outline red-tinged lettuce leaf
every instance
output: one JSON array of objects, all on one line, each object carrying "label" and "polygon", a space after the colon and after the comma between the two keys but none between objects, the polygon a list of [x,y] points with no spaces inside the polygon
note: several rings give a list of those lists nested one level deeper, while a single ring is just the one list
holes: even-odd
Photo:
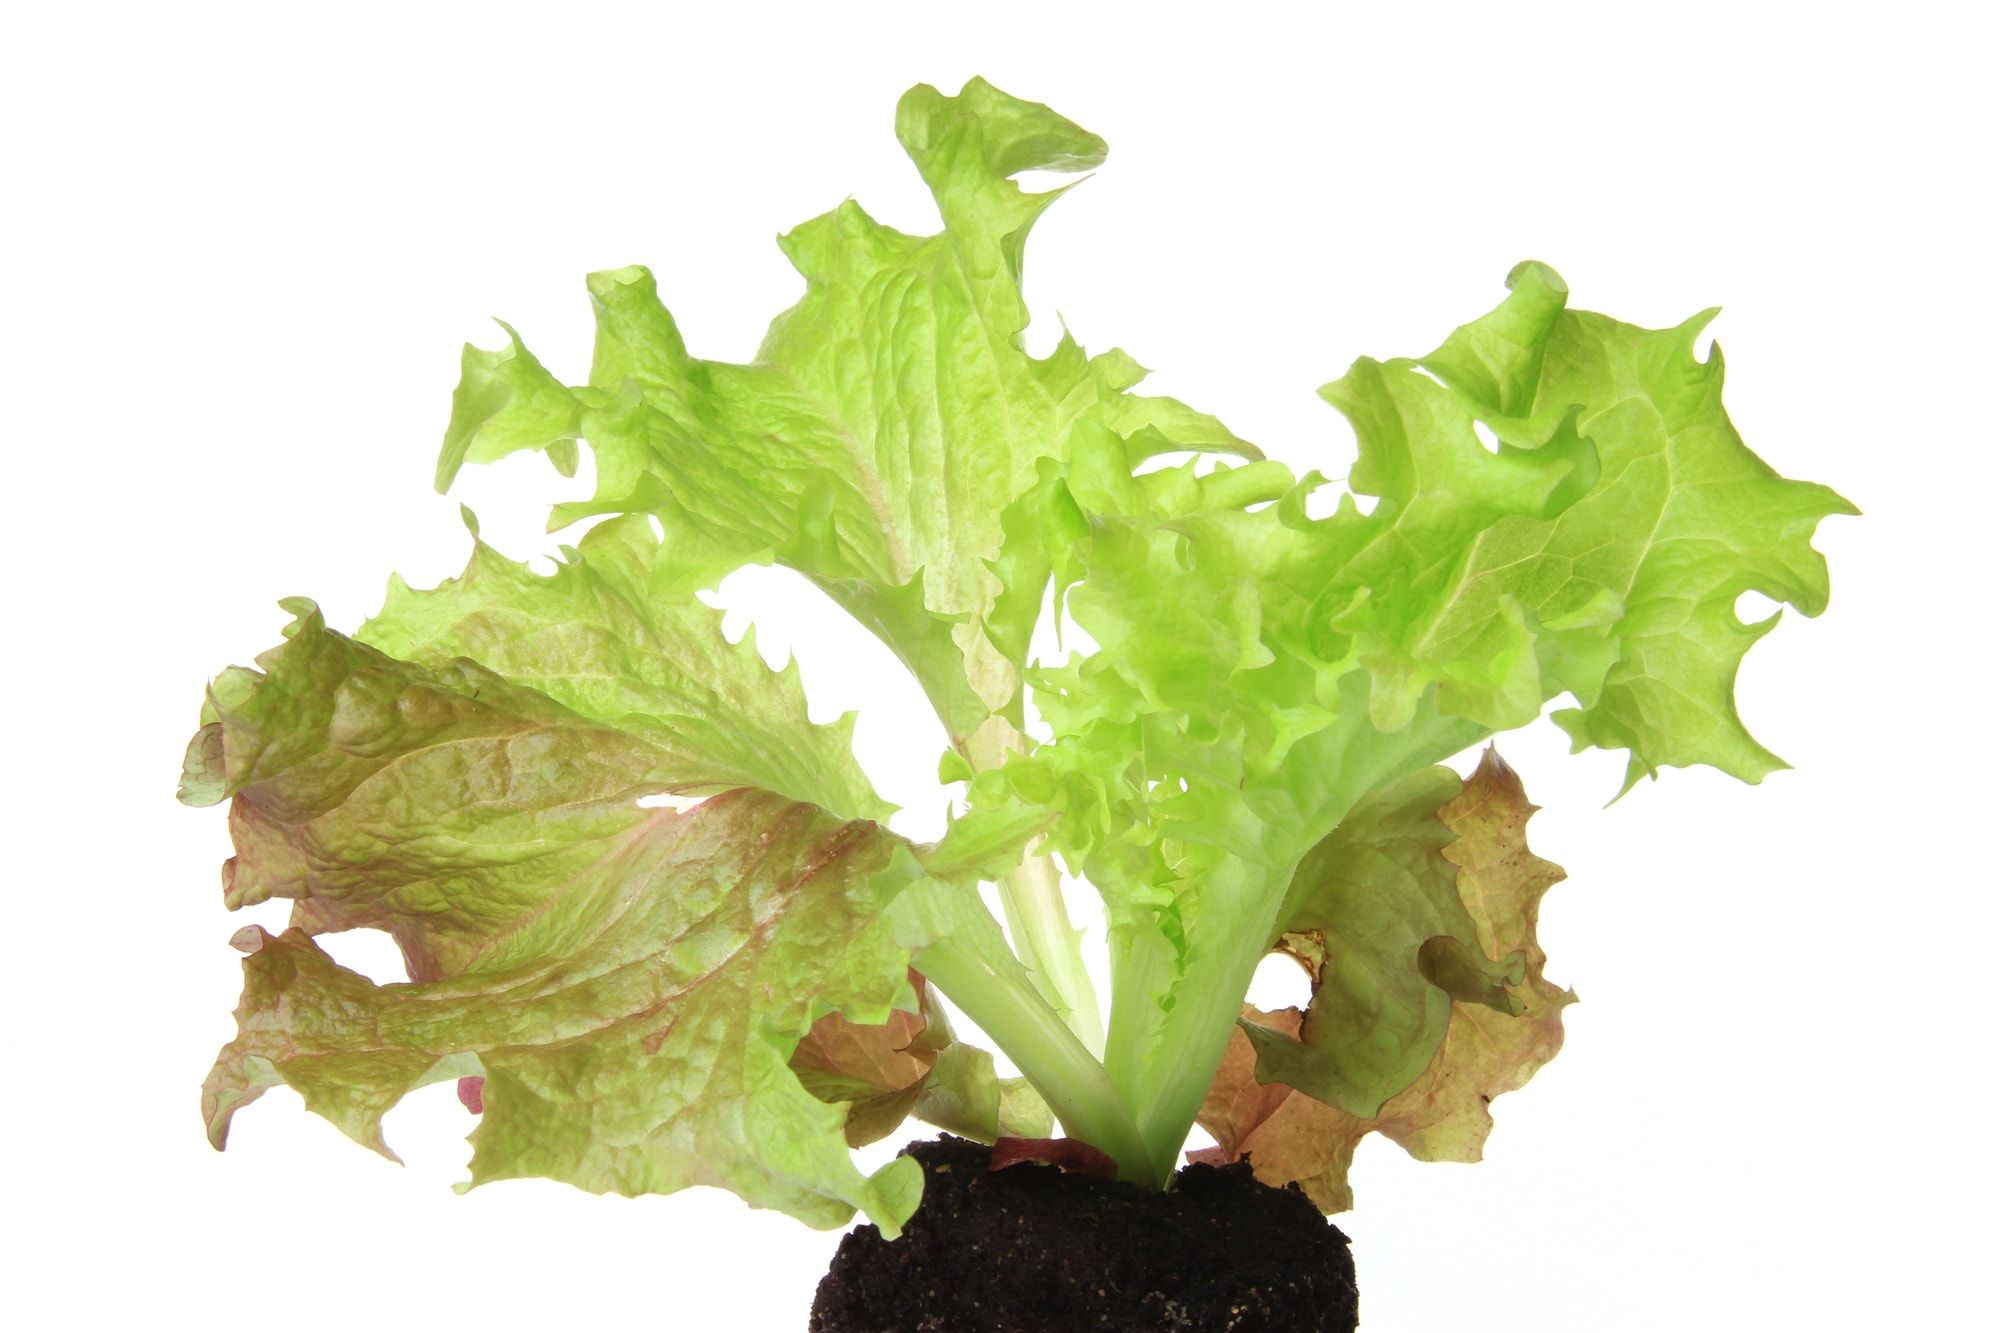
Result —
[{"label": "red-tinged lettuce leaf", "polygon": [[722,613],[674,589],[683,576],[681,562],[642,516],[608,520],[592,529],[549,576],[539,575],[480,542],[461,576],[424,591],[393,578],[385,605],[354,637],[395,657],[439,668],[463,657],[597,722],[629,727],[644,723],[673,732],[676,747],[711,786],[755,785],[848,817],[883,819],[894,809],[875,794],[851,752],[852,713],[827,726],[811,724],[796,663],[771,672],[756,652],[754,627],[733,644],[721,632]]},{"label": "red-tinged lettuce leaf", "polygon": [[962,1137],[989,1143],[1008,1135],[1030,1137],[1048,1134],[1053,1123],[1047,1106],[1024,1080],[997,1078],[990,1053],[957,1040],[934,990],[914,971],[910,977],[922,1004],[918,1012],[894,1011],[886,1024],[859,1024],[836,1012],[821,1017],[795,1051],[790,1065],[806,1088],[825,1101],[846,1104],[849,1145],[859,1147],[890,1135],[911,1114]]},{"label": "red-tinged lettuce leaf", "polygon": [[1028,1138],[1006,1137],[995,1143],[988,1169],[995,1172],[1025,1164],[1052,1165],[1063,1171],[1108,1180],[1118,1179],[1119,1171],[1117,1162],[1101,1150],[1083,1140],[1072,1138]]},{"label": "red-tinged lettuce leaf", "polygon": [[[353,1138],[382,1152],[381,1116],[411,1089],[444,1078],[482,1077],[471,1183],[535,1174],[627,1195],[710,1183],[827,1228],[859,1209],[893,1231],[916,1204],[918,1173],[893,1165],[868,1178],[849,1159],[841,1109],[811,1095],[788,1066],[798,1040],[828,1011],[873,1024],[915,1004],[901,948],[880,908],[923,871],[904,844],[870,821],[845,819],[773,792],[736,787],[683,812],[639,805],[642,796],[719,782],[675,718],[591,719],[461,657],[432,666],[401,660],[331,632],[303,603],[285,644],[217,684],[208,724],[189,750],[187,791],[229,800],[238,850],[227,876],[232,902],[295,897],[294,928],[274,937],[249,929],[239,1029],[205,1084],[204,1112],[218,1147],[236,1110],[283,1082]],[[310,936],[363,924],[387,929],[403,947],[414,982],[380,986],[333,963]]]},{"label": "red-tinged lettuce leaf", "polygon": [[[1482,951],[1475,918],[1461,899],[1460,872],[1444,853],[1457,834],[1443,816],[1464,785],[1450,768],[1432,767],[1395,779],[1359,802],[1338,828],[1303,858],[1280,918],[1280,948],[1297,958],[1313,979],[1314,997],[1298,1030],[1273,1030],[1249,1022],[1244,1031],[1258,1052],[1258,1078],[1287,1084],[1358,1116],[1369,1117],[1419,1077],[1444,1039],[1455,1001],[1520,1012],[1509,986],[1523,983],[1524,956],[1517,951],[1490,960]],[[1484,763],[1498,771],[1499,758],[1490,750]]]},{"label": "red-tinged lettuce leaf", "polygon": [[886,1023],[861,1025],[835,1012],[821,1016],[794,1050],[789,1066],[805,1088],[820,1100],[846,1107],[845,1135],[850,1146],[859,1148],[889,1135],[908,1117],[932,1072],[940,1051],[952,1041],[948,1021],[922,976],[912,971],[909,978],[919,998],[919,1012],[893,1011]]},{"label": "red-tinged lettuce leaf", "polygon": [[[1524,828],[1535,808],[1526,799],[1516,775],[1490,750],[1440,816],[1456,838],[1440,854],[1457,869],[1457,893],[1482,955],[1519,957],[1519,978],[1504,985],[1505,1004],[1482,998],[1450,998],[1444,1030],[1419,1075],[1371,1115],[1354,1115],[1280,1082],[1258,1081],[1259,1052],[1245,1033],[1253,1030],[1295,1042],[1306,1034],[1299,1010],[1244,1010],[1244,1029],[1233,1035],[1221,1068],[1202,1106],[1199,1122],[1219,1143],[1190,1157],[1219,1164],[1247,1157],[1260,1179],[1275,1185],[1297,1182],[1324,1211],[1337,1212],[1353,1206],[1347,1176],[1356,1146],[1368,1133],[1383,1133],[1422,1161],[1477,1161],[1493,1124],[1488,1106],[1495,1097],[1520,1087],[1561,1048],[1561,1011],[1575,996],[1544,979],[1545,956],[1534,935],[1540,900],[1562,871],[1529,851]],[[1315,1008],[1332,998],[1322,991]]]}]

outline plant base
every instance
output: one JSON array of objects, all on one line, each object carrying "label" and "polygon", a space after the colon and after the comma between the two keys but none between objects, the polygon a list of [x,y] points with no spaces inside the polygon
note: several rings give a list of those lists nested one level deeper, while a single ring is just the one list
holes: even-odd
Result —
[{"label": "plant base", "polygon": [[1357,1326],[1357,1296],[1347,1239],[1299,1192],[1260,1185],[1247,1167],[1186,1166],[1165,1193],[1026,1163],[991,1172],[987,1147],[949,1136],[905,1148],[926,1170],[924,1201],[899,1240],[888,1242],[869,1224],[845,1236],[815,1298],[810,1333],[1048,1333],[1053,1330],[1116,1330],[1120,1333],[1351,1333]]}]

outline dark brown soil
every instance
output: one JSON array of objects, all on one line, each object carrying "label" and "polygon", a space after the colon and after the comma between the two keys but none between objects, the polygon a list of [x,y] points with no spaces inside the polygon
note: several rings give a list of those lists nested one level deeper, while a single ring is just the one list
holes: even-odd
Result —
[{"label": "dark brown soil", "polygon": [[1067,1333],[1071,1330],[1115,1330],[1119,1333],[1352,1333],[1357,1324],[1357,1296],[1347,1239],[1296,1189],[1279,1191],[1256,1182],[1247,1165],[1185,1167],[1165,1193],[1028,1163],[990,1173],[988,1148],[948,1136],[904,1149],[926,1168],[924,1200],[900,1239],[889,1243],[869,1224],[845,1236],[815,1299],[810,1333]]}]

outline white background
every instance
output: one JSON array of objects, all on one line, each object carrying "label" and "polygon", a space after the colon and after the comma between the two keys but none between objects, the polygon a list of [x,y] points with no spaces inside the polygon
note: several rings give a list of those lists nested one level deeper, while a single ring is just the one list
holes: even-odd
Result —
[{"label": "white background", "polygon": [[[1620,760],[1569,756],[1547,724],[1502,744],[1541,804],[1536,846],[1570,870],[1545,913],[1552,975],[1581,991],[1565,1054],[1527,1090],[1502,1100],[1487,1164],[1425,1167],[1376,1141],[1362,1150],[1351,1215],[1368,1333],[1483,1327],[1544,1330],[1973,1329],[1993,1227],[1992,591],[1994,477],[1993,36],[1973,5],[1787,9],[1690,5],[1281,10],[1204,5],[1196,16],[1011,2],[981,6],[664,7],[80,6],[5,23],[4,317],[8,475],[5,1028],[5,1308],[15,1328],[92,1328],[168,1318],[215,1326],[797,1329],[835,1238],[708,1191],[629,1202],[527,1181],[457,1195],[469,1123],[445,1084],[390,1116],[402,1169],[358,1150],[280,1091],[242,1115],[227,1155],[205,1146],[196,1086],[229,1028],[238,974],[214,872],[227,847],[222,815],[174,805],[175,770],[207,677],[277,640],[280,595],[311,594],[346,628],[374,609],[389,570],[429,584],[465,557],[456,504],[428,488],[460,346],[506,316],[560,375],[587,366],[586,270],[648,262],[697,353],[740,359],[800,286],[770,238],[849,195],[905,230],[936,221],[890,130],[898,93],[979,73],[1106,136],[1110,164],[1046,216],[1028,252],[1033,347],[1050,344],[1058,310],[1088,348],[1124,345],[1178,393],[1297,466],[1344,472],[1352,435],[1312,391],[1357,355],[1418,353],[1499,298],[1509,265],[1530,255],[1557,265],[1582,306],[1657,326],[1719,303],[1735,422],[1775,467],[1836,486],[1868,513],[1823,529],[1837,592],[1822,621],[1792,618],[1753,652],[1739,692],[1752,729],[1798,767],[1751,789],[1710,773],[1673,773],[1606,811]],[[863,707],[862,757],[917,833],[936,823],[938,732],[883,650],[776,574],[751,573],[723,589],[772,649],[798,652],[818,716]],[[489,537],[518,556],[547,550],[542,506],[579,489],[527,456],[464,481]]]}]

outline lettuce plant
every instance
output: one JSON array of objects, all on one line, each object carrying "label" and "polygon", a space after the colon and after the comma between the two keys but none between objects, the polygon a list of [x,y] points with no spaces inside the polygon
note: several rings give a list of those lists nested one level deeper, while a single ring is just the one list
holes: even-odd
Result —
[{"label": "lettuce plant", "polygon": [[[1027,233],[1060,191],[1025,193],[1017,173],[1093,167],[1105,145],[1061,116],[975,80],[954,97],[918,86],[897,107],[896,133],[935,198],[943,230],[911,237],[846,202],[780,239],[807,286],[746,365],[693,356],[643,268],[589,278],[597,341],[585,382],[566,385],[520,343],[466,352],[437,474],[535,449],[568,476],[589,445],[597,493],[554,510],[552,529],[597,519],[545,577],[477,542],[463,575],[424,591],[393,580],[382,613],[347,635],[301,600],[278,648],[215,679],[184,769],[183,800],[229,804],[228,904],[293,900],[289,930],[246,929],[240,1028],[207,1077],[203,1112],[218,1147],[236,1111],[275,1084],[383,1154],[382,1115],[412,1088],[452,1078],[477,1111],[471,1183],[535,1174],[626,1195],[716,1184],[825,1228],[862,1211],[892,1235],[917,1204],[921,1173],[906,1159],[864,1175],[849,1151],[915,1115],[983,1139],[1065,1132],[1107,1153],[1125,1178],[1163,1184],[1198,1117],[1232,1155],[1338,1209],[1354,1142],[1379,1130],[1425,1157],[1477,1156],[1490,1102],[1555,1053],[1566,994],[1543,978],[1534,911],[1557,872],[1525,847],[1526,796],[1493,753],[1465,780],[1442,762],[1547,710],[1576,744],[1628,751],[1630,783],[1663,767],[1708,764],[1753,783],[1780,763],[1745,731],[1731,700],[1738,660],[1777,618],[1746,625],[1734,607],[1751,590],[1817,615],[1828,596],[1814,525],[1849,506],[1826,488],[1781,478],[1745,448],[1721,407],[1722,357],[1694,355],[1708,313],[1661,331],[1571,310],[1563,281],[1538,262],[1515,268],[1505,300],[1418,359],[1360,360],[1321,393],[1352,422],[1360,451],[1337,505],[1204,413],[1135,390],[1144,372],[1122,351],[1026,353],[1021,278]],[[756,562],[795,569],[879,637],[910,670],[951,737],[941,776],[964,786],[948,834],[926,846],[895,836],[840,724],[812,724],[795,668],[773,671],[695,593]],[[1112,991],[1102,1011],[1060,896],[1062,864],[1094,885],[1107,905]],[[378,985],[333,963],[314,936],[361,926],[387,930],[407,957],[410,982]],[[1315,984],[1304,1013],[1245,1010],[1251,974],[1274,949],[1297,957]],[[1028,660],[1037,621],[1067,615],[1095,644],[1050,667]],[[1023,1071],[1013,1080],[949,1030],[941,991]],[[979,883],[996,882],[1004,923],[983,906]]]}]

